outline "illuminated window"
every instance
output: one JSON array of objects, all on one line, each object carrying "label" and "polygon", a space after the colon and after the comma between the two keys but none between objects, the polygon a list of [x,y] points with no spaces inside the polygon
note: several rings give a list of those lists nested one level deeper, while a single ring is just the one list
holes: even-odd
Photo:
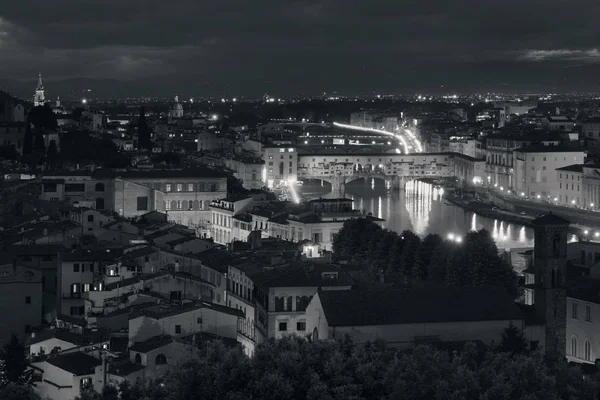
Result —
[{"label": "illuminated window", "polygon": [[176,190],[177,192],[181,192],[183,189],[183,184],[177,184],[176,186]]}]

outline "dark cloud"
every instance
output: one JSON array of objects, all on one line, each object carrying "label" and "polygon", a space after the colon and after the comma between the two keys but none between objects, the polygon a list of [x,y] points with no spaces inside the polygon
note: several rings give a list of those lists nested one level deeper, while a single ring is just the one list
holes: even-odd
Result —
[{"label": "dark cloud", "polygon": [[[565,67],[582,67],[599,62],[600,2],[596,0],[508,0],[500,2],[473,0],[404,0],[396,2],[385,0],[257,0],[223,0],[210,2],[202,0],[34,0],[26,2],[12,2],[0,9],[0,75],[20,80],[35,80],[38,71],[42,71],[48,81],[75,78],[114,79],[137,84],[141,94],[151,81],[153,90],[172,91],[216,91],[208,94],[259,94],[266,91],[287,92],[301,90],[312,92],[337,89],[344,92],[379,90],[394,92],[413,84],[432,85],[495,79],[498,75],[507,81],[540,83],[540,75],[562,81]],[[582,72],[595,84],[596,75],[583,68]]]}]

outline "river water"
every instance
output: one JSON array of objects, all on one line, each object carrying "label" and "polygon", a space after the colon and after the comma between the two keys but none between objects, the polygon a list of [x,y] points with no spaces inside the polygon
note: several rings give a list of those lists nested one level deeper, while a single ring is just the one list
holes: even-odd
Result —
[{"label": "river water", "polygon": [[[456,206],[443,200],[443,190],[425,182],[415,181],[408,183],[404,192],[387,190],[384,181],[379,179],[367,180],[360,179],[349,183],[346,187],[346,198],[353,199],[353,208],[362,210],[385,220],[384,227],[399,232],[406,230],[410,230],[422,236],[435,232],[443,237],[450,235],[459,235],[464,236],[468,231],[484,229],[489,230],[499,249],[505,249],[510,251],[513,265],[519,273],[524,267],[524,259],[518,253],[526,248],[532,248],[534,244],[534,233],[532,229],[521,225],[484,217]],[[331,196],[329,184],[318,181],[305,181],[303,186],[298,188],[305,198],[311,199]]]}]

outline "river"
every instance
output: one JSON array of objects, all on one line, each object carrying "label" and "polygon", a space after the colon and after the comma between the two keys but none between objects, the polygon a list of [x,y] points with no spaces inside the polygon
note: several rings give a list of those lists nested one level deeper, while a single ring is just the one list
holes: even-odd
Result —
[{"label": "river", "polygon": [[[384,227],[399,232],[406,230],[410,230],[422,236],[435,232],[443,237],[450,235],[457,235],[464,236],[468,231],[484,229],[489,230],[499,249],[505,249],[510,251],[513,265],[518,272],[522,271],[524,267],[524,259],[518,254],[521,249],[534,247],[534,233],[532,229],[521,225],[484,217],[458,207],[443,200],[443,190],[425,182],[415,181],[408,183],[404,192],[399,192],[390,193],[385,187],[385,182],[379,179],[367,180],[360,179],[349,183],[346,187],[346,198],[353,199],[353,208],[362,210],[385,220]],[[331,196],[329,184],[318,181],[305,181],[303,186],[298,188],[303,196],[309,199]]]}]

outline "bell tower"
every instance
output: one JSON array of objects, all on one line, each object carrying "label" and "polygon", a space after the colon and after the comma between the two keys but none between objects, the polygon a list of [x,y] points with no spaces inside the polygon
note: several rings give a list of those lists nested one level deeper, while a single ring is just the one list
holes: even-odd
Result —
[{"label": "bell tower", "polygon": [[534,301],[534,307],[537,317],[545,322],[545,354],[548,359],[554,360],[565,357],[566,347],[566,277],[567,239],[570,222],[550,213],[531,221],[535,231],[534,258],[533,256],[535,278]]},{"label": "bell tower", "polygon": [[42,79],[41,72],[38,77],[38,83],[35,92],[33,100],[34,104],[35,107],[39,106],[43,106],[46,102],[45,97],[45,91]]}]

